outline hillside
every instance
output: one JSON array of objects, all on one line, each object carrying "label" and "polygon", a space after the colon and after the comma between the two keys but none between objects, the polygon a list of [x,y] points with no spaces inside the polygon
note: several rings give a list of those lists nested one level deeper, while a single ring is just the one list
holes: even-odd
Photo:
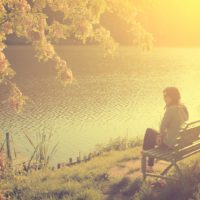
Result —
[{"label": "hillside", "polygon": [[[88,162],[79,164],[71,167],[65,167],[56,171],[46,170],[35,172],[25,176],[24,175],[7,178],[1,181],[0,184],[1,192],[5,194],[8,199],[17,200],[17,199],[24,200],[55,200],[59,199],[68,200],[144,200],[200,200],[200,175],[199,154],[188,159],[181,163],[182,168],[184,171],[184,178],[175,182],[167,182],[154,179],[149,179],[144,183],[141,176],[140,169],[140,147],[135,147],[135,148],[119,151],[106,152]],[[161,162],[156,163],[156,170],[160,170],[165,163]]]}]

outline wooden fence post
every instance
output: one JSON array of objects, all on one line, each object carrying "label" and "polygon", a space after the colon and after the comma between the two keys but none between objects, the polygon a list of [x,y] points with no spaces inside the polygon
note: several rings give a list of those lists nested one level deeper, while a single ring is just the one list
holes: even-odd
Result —
[{"label": "wooden fence post", "polygon": [[73,159],[71,158],[69,158],[69,165],[72,165]]},{"label": "wooden fence post", "polygon": [[7,152],[7,156],[9,163],[10,168],[12,165],[12,157],[11,152],[10,139],[10,133],[6,133],[6,140]]}]

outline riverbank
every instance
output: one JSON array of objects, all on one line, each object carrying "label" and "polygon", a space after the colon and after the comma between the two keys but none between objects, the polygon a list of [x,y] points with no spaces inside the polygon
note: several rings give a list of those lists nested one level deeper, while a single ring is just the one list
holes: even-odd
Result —
[{"label": "riverbank", "polygon": [[[0,185],[1,191],[8,197],[13,200],[45,200],[49,199],[54,200],[58,199],[69,200],[148,200],[189,200],[187,199],[199,200],[200,194],[199,190],[200,186],[200,163],[199,154],[196,155],[188,159],[181,163],[182,168],[184,171],[184,178],[175,183],[171,182],[164,182],[153,179],[149,179],[146,183],[143,183],[140,171],[140,151],[141,147],[135,147],[135,148],[118,151],[114,150],[104,153],[100,156],[95,158],[88,162],[69,167],[65,167],[56,171],[46,170],[36,171],[26,176],[8,176],[7,179],[1,180]],[[156,164],[156,170],[160,170],[166,163],[160,162]]]}]

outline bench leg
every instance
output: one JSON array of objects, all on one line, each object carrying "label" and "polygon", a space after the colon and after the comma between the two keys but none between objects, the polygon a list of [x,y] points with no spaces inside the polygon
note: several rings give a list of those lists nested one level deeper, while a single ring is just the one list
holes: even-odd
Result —
[{"label": "bench leg", "polygon": [[172,162],[161,174],[162,176],[166,174],[173,166]]},{"label": "bench leg", "polygon": [[178,173],[179,173],[180,177],[182,177],[182,173],[179,167],[175,162],[174,165],[174,166]]},{"label": "bench leg", "polygon": [[176,164],[178,163],[171,163],[161,174],[161,176],[165,175],[172,167],[176,167],[175,168],[181,178],[182,174],[182,173],[178,165]]},{"label": "bench leg", "polygon": [[143,175],[143,180],[147,179],[146,178],[146,156],[144,155],[142,155],[141,163],[141,167]]}]

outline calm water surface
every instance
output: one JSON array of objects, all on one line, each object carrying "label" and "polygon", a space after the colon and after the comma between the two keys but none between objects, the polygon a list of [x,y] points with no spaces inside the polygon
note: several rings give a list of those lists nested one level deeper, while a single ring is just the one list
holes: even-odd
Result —
[{"label": "calm water surface", "polygon": [[190,120],[196,120],[200,118],[200,48],[156,48],[149,53],[142,52],[130,47],[121,47],[115,58],[104,58],[104,52],[100,49],[96,47],[64,46],[57,48],[61,56],[67,59],[74,73],[76,80],[73,85],[63,88],[55,79],[55,73],[53,69],[53,63],[39,63],[34,57],[34,53],[31,47],[25,46],[10,46],[6,52],[17,73],[15,80],[24,92],[24,94],[29,96],[32,102],[27,105],[25,111],[19,115],[8,108],[1,108],[0,116],[1,128],[3,133],[8,131],[13,134],[15,147],[20,154],[30,154],[32,151],[31,147],[24,138],[23,131],[34,138],[36,133],[43,131],[48,132],[53,131],[55,136],[55,142],[59,141],[59,147],[54,162],[64,161],[71,156],[76,156],[78,152],[87,153],[94,148],[95,144],[107,142],[111,138],[128,135],[131,137],[137,136],[142,137],[146,128],[149,127],[158,128],[164,110],[164,106],[162,96],[162,91],[166,86],[173,85],[179,87],[182,93],[183,102],[187,105],[190,112]]}]

